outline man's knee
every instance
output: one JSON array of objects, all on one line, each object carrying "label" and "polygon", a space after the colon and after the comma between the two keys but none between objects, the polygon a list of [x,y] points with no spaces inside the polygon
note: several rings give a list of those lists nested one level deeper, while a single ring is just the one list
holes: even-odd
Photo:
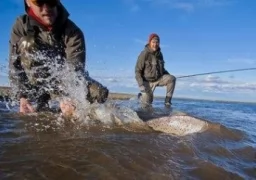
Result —
[{"label": "man's knee", "polygon": [[176,82],[176,77],[172,75],[168,74],[169,75],[164,75],[163,77],[163,81],[167,83],[163,83],[165,84],[174,83]]}]

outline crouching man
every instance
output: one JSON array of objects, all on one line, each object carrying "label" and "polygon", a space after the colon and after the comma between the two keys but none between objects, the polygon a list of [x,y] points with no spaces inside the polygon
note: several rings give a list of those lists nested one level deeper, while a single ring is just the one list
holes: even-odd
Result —
[{"label": "crouching man", "polygon": [[[9,67],[10,71],[9,76],[13,94],[13,98],[17,98],[20,103],[20,113],[28,113],[42,111],[48,108],[48,102],[53,94],[59,96],[66,95],[65,90],[59,88],[59,84],[63,83],[58,77],[49,79],[52,74],[52,67],[57,71],[67,64],[76,72],[82,76],[85,75],[86,49],[84,36],[82,31],[74,22],[69,19],[69,14],[68,12],[59,0],[24,0],[25,13],[17,18],[12,28],[10,42],[10,54]],[[87,98],[91,103],[97,102],[99,103],[103,103],[107,100],[108,94],[108,89],[93,79],[86,77],[84,77],[90,79],[88,86],[89,92]],[[35,108],[31,105],[31,101],[35,101],[37,103],[37,107]],[[40,53],[45,58],[39,58]]]},{"label": "crouching man", "polygon": [[167,92],[166,91],[165,105],[169,107],[172,103],[171,102],[176,82],[176,78],[167,71],[164,66],[164,60],[163,55],[161,51],[160,44],[160,39],[158,35],[156,34],[151,34],[149,37],[148,42],[145,46],[144,50],[141,52],[138,58],[135,69],[135,76],[141,93],[139,95],[142,104],[147,105],[151,105],[153,101],[153,95],[154,91],[157,86],[166,86]]}]

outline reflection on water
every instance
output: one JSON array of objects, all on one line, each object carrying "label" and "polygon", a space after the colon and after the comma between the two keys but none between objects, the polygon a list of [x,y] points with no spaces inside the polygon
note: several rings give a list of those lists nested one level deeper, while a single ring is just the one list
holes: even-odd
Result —
[{"label": "reflection on water", "polygon": [[[134,129],[117,126],[110,126],[96,125],[88,127],[79,125],[69,122],[61,121],[57,115],[49,114],[34,115],[23,117],[16,114],[9,114],[4,105],[0,103],[0,179],[125,179],[222,179],[252,179],[256,177],[256,123],[255,118],[256,106],[251,104],[218,103],[205,101],[175,100],[173,104],[175,109],[184,111],[196,116],[206,119],[214,124],[218,125],[218,128],[212,128],[206,131],[185,136],[178,136],[157,132],[149,128],[141,129]],[[114,113],[121,119],[137,118],[133,111],[123,111],[128,108],[139,111],[136,101],[115,101],[116,107],[125,107]],[[163,107],[162,101],[158,100],[154,102],[154,115],[171,113]]]}]

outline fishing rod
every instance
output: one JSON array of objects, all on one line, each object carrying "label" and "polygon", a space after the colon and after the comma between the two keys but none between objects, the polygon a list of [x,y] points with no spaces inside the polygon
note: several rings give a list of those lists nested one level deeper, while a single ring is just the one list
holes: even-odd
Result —
[{"label": "fishing rod", "polygon": [[216,74],[223,73],[232,72],[239,71],[243,71],[256,70],[256,67],[252,68],[248,68],[240,69],[227,70],[219,71],[208,72],[206,73],[201,73],[189,75],[179,76],[175,78],[179,79],[189,77],[199,76],[204,75]]}]

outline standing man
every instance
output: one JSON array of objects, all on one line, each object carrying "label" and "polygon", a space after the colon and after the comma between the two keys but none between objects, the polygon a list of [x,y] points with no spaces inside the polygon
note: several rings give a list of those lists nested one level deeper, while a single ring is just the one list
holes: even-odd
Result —
[{"label": "standing man", "polygon": [[168,73],[164,66],[164,59],[161,51],[160,44],[160,37],[156,34],[154,33],[149,35],[148,43],[146,44],[144,49],[140,54],[137,61],[135,69],[136,80],[140,89],[141,93],[139,97],[142,103],[143,104],[147,105],[151,105],[153,101],[153,95],[154,91],[157,86],[166,86],[167,90],[166,94],[165,103],[166,106],[170,106],[172,104],[171,102],[176,82],[176,78],[172,75]]},{"label": "standing man", "polygon": [[[68,64],[71,69],[77,72],[78,76],[82,76],[88,79],[85,71],[86,51],[85,41],[83,33],[79,27],[74,22],[69,19],[69,14],[60,1],[61,0],[24,0],[24,4],[26,13],[17,18],[12,28],[10,43],[10,54],[9,67],[10,71],[9,75],[12,88],[14,95],[20,102],[20,112],[27,113],[44,110],[47,106],[52,94],[59,95],[66,94],[59,87],[61,84],[61,80],[57,78],[46,79],[53,74],[50,70],[53,66],[57,66],[55,69],[61,68]],[[88,85],[88,99],[91,103],[96,102],[102,103],[105,102],[108,96],[108,90],[92,78]],[[31,100],[35,100],[38,104],[35,110],[31,105]],[[44,57],[42,58],[38,58],[38,54],[42,53]]]}]

